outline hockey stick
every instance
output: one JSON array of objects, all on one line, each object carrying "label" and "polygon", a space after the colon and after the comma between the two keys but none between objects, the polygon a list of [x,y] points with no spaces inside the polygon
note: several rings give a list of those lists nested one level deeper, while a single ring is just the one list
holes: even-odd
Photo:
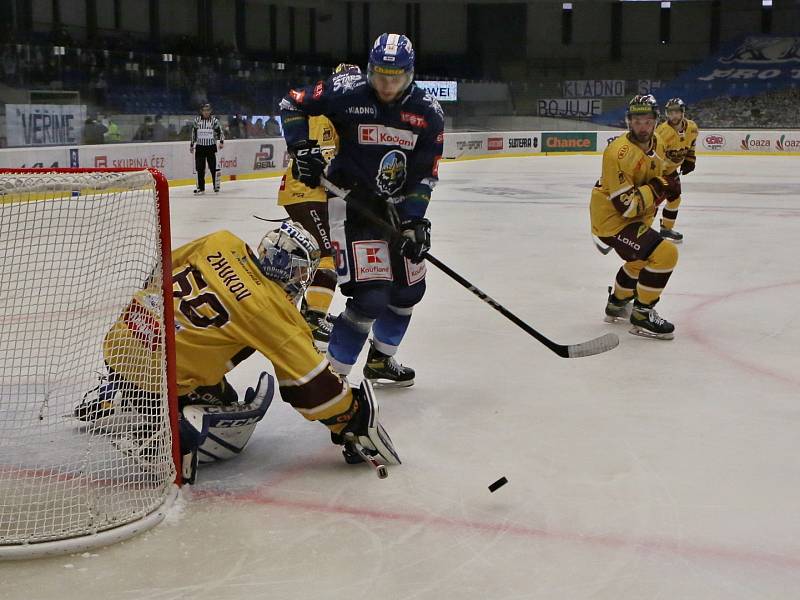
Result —
[{"label": "hockey stick", "polygon": [[605,255],[609,254],[612,249],[612,246],[602,245],[601,240],[592,234],[592,239],[594,244],[597,249],[601,254]]},{"label": "hockey stick", "polygon": [[[551,340],[536,330],[466,279],[429,253],[426,253],[426,260],[460,284],[559,356],[565,358],[576,358],[594,355],[609,351],[619,345],[619,339],[617,335],[610,333],[582,343],[570,345],[559,344]],[[395,228],[368,209],[353,203],[347,203],[350,207],[386,233],[395,240],[401,235]],[[320,182],[326,189],[336,196],[346,201],[348,193],[335,185],[323,177]]]},{"label": "hockey stick", "polygon": [[353,442],[352,445],[354,449],[366,464],[370,465],[375,470],[376,474],[379,479],[384,479],[388,477],[388,471],[385,465],[382,463],[375,457],[367,453],[364,448],[357,443]]}]

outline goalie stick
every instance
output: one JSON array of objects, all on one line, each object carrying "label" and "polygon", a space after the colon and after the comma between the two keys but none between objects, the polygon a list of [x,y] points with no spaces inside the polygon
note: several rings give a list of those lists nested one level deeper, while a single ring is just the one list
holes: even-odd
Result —
[{"label": "goalie stick", "polygon": [[[554,342],[529,325],[487,294],[435,257],[427,252],[426,260],[467,289],[560,357],[565,358],[576,358],[590,356],[606,352],[618,346],[620,340],[616,334],[609,333],[585,342],[567,345]],[[396,239],[401,235],[395,228],[368,209],[353,203],[348,202],[350,207],[389,235],[392,239]],[[320,182],[328,191],[347,202],[348,192],[344,190],[322,177]]]}]

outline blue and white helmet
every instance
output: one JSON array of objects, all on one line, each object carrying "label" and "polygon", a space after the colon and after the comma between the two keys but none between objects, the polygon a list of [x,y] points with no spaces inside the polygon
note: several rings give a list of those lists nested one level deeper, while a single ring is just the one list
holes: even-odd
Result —
[{"label": "blue and white helmet", "polygon": [[415,54],[411,40],[406,35],[391,33],[383,33],[375,40],[368,59],[368,79],[377,74],[393,76],[406,74],[407,82],[403,89],[407,88],[413,79]]},{"label": "blue and white helmet", "polygon": [[318,244],[314,237],[298,223],[293,221],[282,222],[280,227],[267,233],[260,243],[258,250],[259,266],[266,277],[280,284],[291,298],[296,299],[311,281],[318,266],[321,258]]}]

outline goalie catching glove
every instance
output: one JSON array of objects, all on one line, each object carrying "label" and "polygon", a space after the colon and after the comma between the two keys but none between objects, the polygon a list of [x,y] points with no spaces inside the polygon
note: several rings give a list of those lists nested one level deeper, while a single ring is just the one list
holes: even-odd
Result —
[{"label": "goalie catching glove", "polygon": [[421,263],[425,258],[425,256],[431,247],[431,224],[429,220],[424,218],[416,218],[400,222],[400,228],[401,236],[396,245],[398,252],[403,256],[407,258],[413,263]]},{"label": "goalie catching glove", "polygon": [[288,150],[293,160],[292,169],[292,175],[296,180],[310,188],[317,188],[320,184],[320,178],[327,164],[323,156],[317,140],[303,140],[291,146]]}]

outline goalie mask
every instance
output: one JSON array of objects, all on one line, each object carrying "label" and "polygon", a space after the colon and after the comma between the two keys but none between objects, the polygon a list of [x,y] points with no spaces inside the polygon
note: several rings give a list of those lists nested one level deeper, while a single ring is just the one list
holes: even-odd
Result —
[{"label": "goalie mask", "polygon": [[258,250],[258,259],[260,267],[265,276],[279,284],[292,299],[297,299],[311,280],[320,262],[320,251],[315,238],[304,229],[299,223],[292,221],[286,221],[281,224],[279,228],[267,233],[260,243]]}]

